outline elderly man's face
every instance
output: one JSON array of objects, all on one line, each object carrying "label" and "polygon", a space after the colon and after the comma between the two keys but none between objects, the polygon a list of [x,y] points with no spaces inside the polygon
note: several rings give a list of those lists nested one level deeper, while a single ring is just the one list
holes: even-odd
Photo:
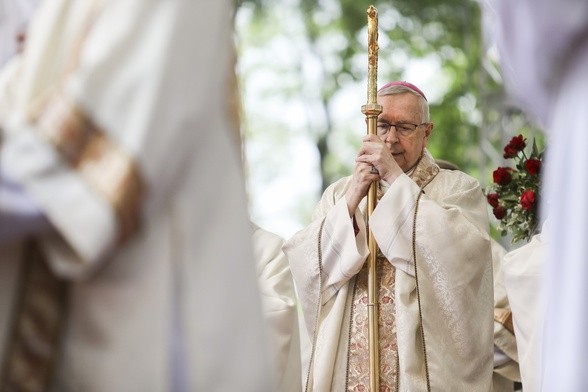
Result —
[{"label": "elderly man's face", "polygon": [[418,97],[410,92],[396,95],[378,96],[378,103],[384,108],[378,119],[378,124],[409,124],[418,125],[415,130],[408,133],[406,131],[402,132],[395,127],[391,127],[387,133],[380,136],[385,142],[390,149],[396,161],[402,170],[406,171],[412,168],[418,160],[427,144],[428,139],[433,127],[432,123],[423,124],[425,120],[425,113],[423,113]]}]

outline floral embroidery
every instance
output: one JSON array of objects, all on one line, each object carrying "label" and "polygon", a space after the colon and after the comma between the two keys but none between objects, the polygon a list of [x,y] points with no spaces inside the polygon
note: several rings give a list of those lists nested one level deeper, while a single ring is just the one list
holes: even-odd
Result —
[{"label": "floral embroidery", "polygon": [[[395,269],[378,249],[378,259],[377,264],[379,321],[378,319],[379,332],[380,392],[386,392],[397,391],[398,383],[398,366],[399,362],[396,329],[395,282]],[[352,300],[352,313],[349,343],[349,357],[347,380],[347,391],[369,391],[369,349],[367,277],[368,273],[367,266],[364,266],[356,278],[356,286]],[[427,185],[438,173],[440,169],[426,149],[411,175],[411,179],[421,188]],[[378,192],[378,200],[383,194]]]}]

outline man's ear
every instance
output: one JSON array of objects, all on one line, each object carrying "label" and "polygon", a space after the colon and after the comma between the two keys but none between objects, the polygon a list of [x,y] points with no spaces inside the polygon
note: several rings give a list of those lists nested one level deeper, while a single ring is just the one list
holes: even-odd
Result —
[{"label": "man's ear", "polygon": [[428,138],[429,138],[432,132],[434,127],[434,123],[430,122],[429,124],[428,122],[425,132],[425,137]]}]

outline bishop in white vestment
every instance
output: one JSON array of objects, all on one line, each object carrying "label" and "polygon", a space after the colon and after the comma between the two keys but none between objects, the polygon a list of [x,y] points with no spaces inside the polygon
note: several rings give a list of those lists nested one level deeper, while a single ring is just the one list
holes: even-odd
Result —
[{"label": "bishop in white vestment", "polygon": [[[493,355],[493,320],[492,265],[486,203],[478,181],[460,171],[440,170],[425,146],[434,125],[429,120],[428,106],[423,92],[409,82],[393,82],[380,89],[377,99],[384,109],[378,118],[378,135],[366,136],[357,158],[354,174],[336,182],[325,191],[313,217],[313,222],[286,242],[284,250],[289,258],[312,347],[305,388],[310,391],[351,391],[369,388],[366,269],[364,265],[368,252],[366,234],[368,223],[378,244],[380,389],[394,391],[457,391],[490,391],[492,387]],[[367,220],[365,195],[371,181],[379,181],[379,200],[371,217]]]}]

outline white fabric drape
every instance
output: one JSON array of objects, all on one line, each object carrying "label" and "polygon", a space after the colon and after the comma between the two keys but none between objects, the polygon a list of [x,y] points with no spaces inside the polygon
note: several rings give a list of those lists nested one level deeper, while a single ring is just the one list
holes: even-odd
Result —
[{"label": "white fabric drape", "polygon": [[17,36],[25,32],[30,21],[41,0],[0,0],[0,69],[17,51],[18,47]]},{"label": "white fabric drape", "polygon": [[284,241],[281,237],[253,224],[253,242],[254,254],[257,265],[257,271],[261,292],[264,317],[268,328],[273,364],[277,372],[278,392],[299,392],[301,388],[301,362],[298,313],[296,297],[292,276],[287,258],[281,249]]},{"label": "white fabric drape", "polygon": [[[463,173],[442,170],[425,188],[420,204],[417,228],[417,252],[425,329],[432,390],[487,391],[492,389],[492,264],[485,202],[478,182]],[[341,391],[345,384],[348,336],[350,318],[349,311],[352,279],[363,264],[367,254],[365,212],[365,199],[355,217],[359,230],[356,237],[343,196],[350,182],[348,177],[335,183],[327,189],[315,211],[312,224],[296,234],[285,243],[284,250],[288,256],[304,313],[309,340],[313,341],[317,311],[320,306],[315,357],[309,376],[312,391]],[[371,228],[382,252],[395,268],[395,290],[397,337],[399,361],[399,386],[401,391],[425,390],[424,361],[419,331],[420,322],[415,290],[414,267],[411,250],[413,212],[419,188],[413,180],[404,174],[393,183],[380,200],[370,220]],[[323,271],[318,264],[319,235],[321,240]],[[323,276],[323,292],[319,293],[319,275]],[[321,234],[319,229],[324,218],[325,222]]]},{"label": "white fabric drape", "polygon": [[588,296],[588,242],[585,238],[588,228],[588,206],[584,201],[588,186],[588,176],[585,169],[588,165],[586,151],[588,147],[588,114],[586,110],[588,85],[586,74],[588,67],[588,2],[581,0],[518,0],[486,0],[486,12],[490,15],[508,89],[528,112],[539,119],[548,136],[548,152],[545,171],[542,214],[550,219],[550,234],[547,238],[547,258],[543,276],[542,293],[547,303],[542,369],[536,368],[537,376],[542,378],[541,390],[582,391],[588,383],[588,367],[586,357],[588,350],[588,336],[585,332],[588,321],[588,308],[584,299]]},{"label": "white fabric drape", "polygon": [[506,254],[504,258],[504,281],[512,311],[521,373],[521,380],[525,390],[534,391],[539,391],[541,380],[539,369],[541,369],[542,341],[543,328],[545,317],[545,307],[540,296],[545,264],[544,260],[546,255],[545,248],[545,231],[541,234],[535,235],[529,243]]},{"label": "white fabric drape", "polygon": [[[3,104],[0,125],[4,129],[0,163],[39,205],[56,230],[39,238],[54,274],[70,281],[70,306],[62,355],[57,370],[56,391],[167,391],[184,386],[191,391],[274,391],[253,256],[235,121],[231,113],[232,35],[231,21],[232,1],[113,0],[95,1],[57,0],[44,2],[29,30],[26,50],[10,69],[10,77],[1,76],[0,95]],[[90,154],[73,165],[68,160],[69,138],[60,147],[41,133],[61,130],[56,126],[42,129],[34,114],[54,104],[65,114],[90,120],[101,132],[97,151],[117,157],[113,165],[96,170],[83,159],[100,158]],[[119,240],[125,204],[115,208],[111,198],[127,191],[126,182],[109,194],[97,191],[96,184],[108,187],[121,172],[120,163],[132,162],[143,185],[143,198],[138,201],[140,227],[122,246]],[[183,358],[172,358],[172,342],[178,338],[184,348]],[[171,380],[178,359],[185,368],[185,380]],[[13,259],[0,259],[0,263],[17,262]],[[44,119],[60,121],[60,116]],[[3,316],[0,325],[10,321]]]}]

